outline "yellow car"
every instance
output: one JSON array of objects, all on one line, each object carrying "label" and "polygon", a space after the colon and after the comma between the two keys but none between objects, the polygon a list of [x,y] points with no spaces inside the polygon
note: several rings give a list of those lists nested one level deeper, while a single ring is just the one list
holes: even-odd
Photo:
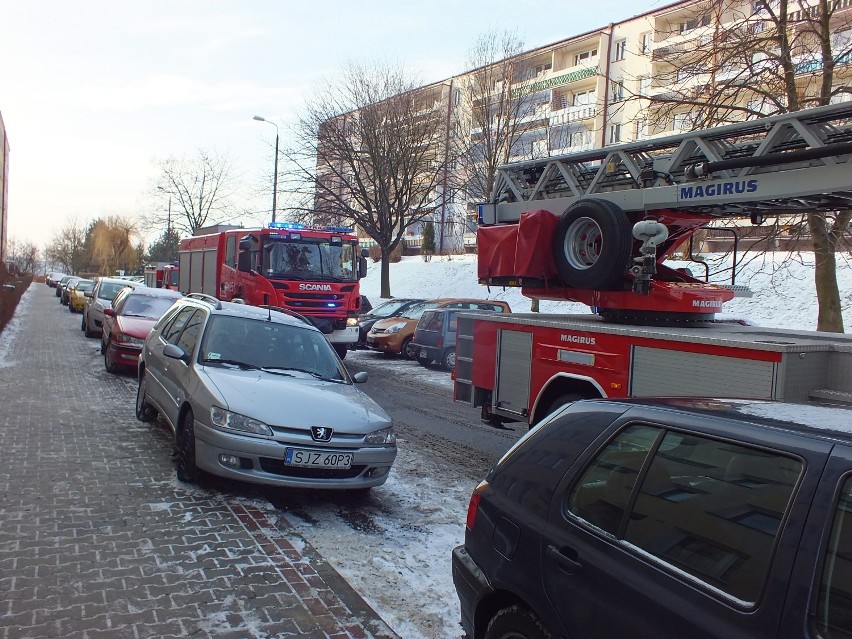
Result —
[{"label": "yellow car", "polygon": [[93,280],[81,279],[76,284],[69,288],[69,310],[71,313],[78,312],[82,312],[85,304],[85,292],[91,292],[95,283]]}]

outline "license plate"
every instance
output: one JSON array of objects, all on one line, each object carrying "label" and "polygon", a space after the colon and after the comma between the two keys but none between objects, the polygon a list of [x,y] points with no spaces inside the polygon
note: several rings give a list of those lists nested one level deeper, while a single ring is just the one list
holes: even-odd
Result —
[{"label": "license plate", "polygon": [[347,469],[351,468],[352,458],[352,453],[344,453],[287,448],[284,460],[286,464],[294,466],[317,468],[324,468]]},{"label": "license plate", "polygon": [[420,352],[420,358],[423,359],[427,358],[428,356],[426,349],[421,349]]}]

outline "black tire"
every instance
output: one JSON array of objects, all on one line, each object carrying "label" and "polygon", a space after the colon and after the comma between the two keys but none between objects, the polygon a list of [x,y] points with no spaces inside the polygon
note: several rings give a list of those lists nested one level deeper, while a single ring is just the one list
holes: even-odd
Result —
[{"label": "black tire", "polygon": [[84,315],[81,319],[81,331],[82,331],[86,332],[86,336],[88,337],[87,328],[85,317]]},{"label": "black tire", "polygon": [[118,370],[118,366],[110,359],[109,354],[109,343],[104,348],[102,345],[102,350],[104,358],[104,364],[105,370],[109,373],[116,373]]},{"label": "black tire", "polygon": [[348,351],[348,344],[332,344],[335,351],[341,360],[345,359],[346,355]]},{"label": "black tire", "polygon": [[141,422],[153,422],[157,415],[157,411],[146,401],[146,389],[147,383],[144,369],[140,374],[138,382],[135,412],[136,419]]},{"label": "black tire", "polygon": [[565,211],[557,224],[553,239],[553,254],[555,263],[561,279],[567,286],[584,289],[606,289],[620,285],[628,268],[632,247],[632,233],[628,218],[619,207],[607,201],[595,199],[584,199],[575,203]]},{"label": "black tire", "polygon": [[406,359],[412,360],[412,361],[416,359],[416,354],[412,346],[412,337],[408,337],[403,343],[401,347],[400,354]]},{"label": "black tire", "polygon": [[177,435],[177,466],[176,473],[179,480],[189,483],[193,483],[197,482],[200,476],[200,472],[196,464],[196,455],[195,457],[196,446],[194,430],[194,416],[192,410],[188,409],[185,414],[179,431]]},{"label": "black tire", "polygon": [[513,605],[497,612],[489,623],[483,639],[551,639],[551,636],[543,626],[541,622],[533,612],[519,605]]},{"label": "black tire", "polygon": [[563,393],[552,400],[547,406],[546,410],[541,414],[536,422],[529,425],[530,430],[543,420],[543,418],[565,405],[585,398],[577,393]]},{"label": "black tire", "polygon": [[105,354],[106,350],[106,346],[103,337],[103,333],[101,336],[100,348],[100,352],[102,355]]},{"label": "black tire", "polygon": [[452,348],[445,351],[442,358],[441,363],[443,368],[448,371],[452,371],[455,367],[456,359],[456,355],[455,350],[456,349]]},{"label": "black tire", "polygon": [[89,329],[87,320],[84,319],[84,325],[85,325],[84,329],[85,337],[89,338],[93,338],[98,336],[98,333]]}]

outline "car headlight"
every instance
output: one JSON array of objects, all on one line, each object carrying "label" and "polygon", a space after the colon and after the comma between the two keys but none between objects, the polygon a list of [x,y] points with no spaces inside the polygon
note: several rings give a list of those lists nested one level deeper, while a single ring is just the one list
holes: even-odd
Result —
[{"label": "car headlight", "polygon": [[406,326],[406,322],[398,322],[386,328],[385,331],[387,333],[397,333],[401,330]]},{"label": "car headlight", "polygon": [[365,435],[364,444],[385,445],[392,445],[396,443],[396,436],[393,427],[388,427]]},{"label": "car headlight", "polygon": [[211,421],[213,425],[219,428],[269,436],[273,434],[269,426],[262,422],[237,413],[231,412],[219,407],[211,406]]},{"label": "car headlight", "polygon": [[121,332],[117,332],[113,334],[113,340],[120,343],[127,345],[135,345],[140,346],[143,344],[144,340],[129,335]]},{"label": "car headlight", "polygon": [[357,317],[348,317],[346,323],[348,327],[357,326],[358,326],[358,321],[359,321]]}]

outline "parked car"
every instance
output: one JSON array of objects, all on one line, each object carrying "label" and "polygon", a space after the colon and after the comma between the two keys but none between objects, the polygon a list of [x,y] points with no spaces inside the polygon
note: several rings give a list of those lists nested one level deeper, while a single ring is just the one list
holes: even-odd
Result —
[{"label": "parked car", "polygon": [[60,298],[61,303],[61,297],[64,284],[68,282],[68,281],[77,276],[69,275],[63,275],[57,282],[55,288],[55,296]]},{"label": "parked car", "polygon": [[86,299],[80,328],[85,332],[86,337],[96,337],[102,334],[103,321],[105,308],[111,308],[113,300],[119,291],[126,287],[136,287],[145,285],[123,279],[102,277],[97,279],[96,283],[91,292],[85,293]]},{"label": "parked car", "polygon": [[58,271],[54,271],[47,274],[45,278],[45,283],[49,286],[55,288],[59,280],[67,274]]},{"label": "parked car", "polygon": [[359,317],[359,338],[357,343],[357,347],[362,348],[366,348],[366,344],[367,334],[376,322],[386,318],[396,316],[407,311],[413,305],[422,303],[428,301],[424,299],[408,298],[395,298],[386,301],[366,312]]},{"label": "parked car", "polygon": [[410,359],[414,359],[416,354],[411,348],[411,343],[417,323],[424,311],[434,308],[453,308],[469,310],[476,310],[481,306],[495,307],[481,310],[499,310],[499,312],[511,312],[509,305],[505,301],[456,298],[443,298],[412,305],[405,311],[400,313],[396,316],[377,321],[367,334],[367,347],[387,354],[402,355]]},{"label": "parked car", "polygon": [[177,451],[177,474],[182,481],[196,481],[200,471],[244,481],[292,487],[365,490],[385,483],[397,452],[392,421],[382,408],[353,385],[368,380],[365,371],[351,376],[323,334],[302,317],[265,308],[222,302],[208,296],[190,295],[177,302],[155,326],[145,342],[139,364],[136,415],[140,421],[151,421],[158,412],[173,430]]},{"label": "parked car", "polygon": [[[462,312],[471,312],[473,311],[453,308],[439,308],[424,311],[416,325],[414,335],[409,349],[414,352],[414,358],[423,366],[437,361],[446,371],[452,371],[455,367],[457,327],[457,315]],[[482,302],[477,305],[477,311],[486,312],[503,312],[504,308],[490,302]]]},{"label": "parked car", "polygon": [[63,305],[68,305],[70,300],[70,291],[71,287],[84,278],[77,276],[68,279],[61,285],[60,302]]},{"label": "parked car", "polygon": [[553,413],[511,447],[473,492],[467,515],[465,543],[452,552],[453,580],[461,602],[462,626],[470,639],[568,637],[696,638],[811,637],[852,637],[852,411],[846,408],[768,402],[677,398],[663,399],[578,401]]},{"label": "parked car", "polygon": [[69,293],[68,300],[69,311],[72,313],[77,312],[82,312],[85,305],[85,292],[90,291],[94,288],[95,281],[88,279],[79,279],[74,284],[70,284],[68,288]]},{"label": "parked car", "polygon": [[125,287],[117,293],[110,308],[105,308],[101,340],[101,352],[104,357],[104,365],[107,372],[114,373],[123,367],[136,369],[143,342],[156,322],[182,294],[176,291],[144,287]]}]

